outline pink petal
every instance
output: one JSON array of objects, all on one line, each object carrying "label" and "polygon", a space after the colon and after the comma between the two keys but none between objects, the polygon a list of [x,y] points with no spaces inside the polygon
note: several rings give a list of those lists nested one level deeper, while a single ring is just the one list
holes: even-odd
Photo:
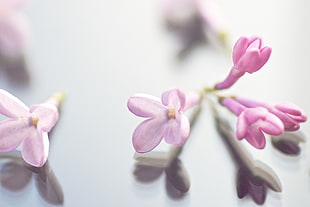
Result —
[{"label": "pink petal", "polygon": [[242,114],[238,117],[237,124],[236,135],[237,139],[241,140],[242,139],[246,137],[244,136],[246,136],[249,125],[249,124],[244,113],[240,113]]},{"label": "pink petal", "polygon": [[14,150],[15,148],[21,144],[22,140],[28,136],[31,130],[29,126],[28,121],[27,119],[13,119],[11,120],[5,120],[0,122],[0,151],[2,152],[6,152]]},{"label": "pink petal", "polygon": [[49,150],[49,142],[47,133],[37,130],[33,129],[35,130],[32,130],[28,137],[23,141],[22,146],[22,155],[25,161],[31,165],[37,167],[42,167],[45,163],[47,161]]},{"label": "pink petal", "polygon": [[10,118],[14,118],[22,116],[24,117],[28,117],[30,115],[29,112],[29,108],[17,98],[6,91],[1,89],[0,90],[0,114],[1,114]]},{"label": "pink petal", "polygon": [[264,120],[258,120],[255,124],[258,128],[262,130],[266,133],[272,135],[278,135],[282,134],[284,130],[284,126],[280,119],[275,116],[271,114]]},{"label": "pink petal", "polygon": [[233,50],[233,55],[232,53],[233,59],[233,61],[235,65],[238,63],[241,57],[245,52],[248,46],[248,41],[249,41],[247,37],[240,37],[235,44]]},{"label": "pink petal", "polygon": [[254,108],[247,108],[244,112],[245,115],[249,123],[253,123],[260,119],[265,119],[266,115],[267,117],[269,113],[270,114],[267,109],[266,109],[262,107],[256,107]]},{"label": "pink petal", "polygon": [[184,107],[185,107],[186,99],[186,95],[181,90],[177,89],[170,89],[172,90],[165,91],[162,95],[162,103],[166,106],[173,108],[179,111],[183,111]]},{"label": "pink petal", "polygon": [[251,126],[249,129],[247,134],[245,138],[251,145],[258,149],[262,149],[264,148],[266,144],[266,140],[264,134],[255,126]]},{"label": "pink petal", "polygon": [[22,54],[30,35],[28,22],[25,19],[21,14],[16,13],[0,23],[0,46],[1,50],[10,55],[18,55]]},{"label": "pink petal", "polygon": [[127,103],[127,106],[130,111],[137,116],[144,117],[154,117],[158,115],[158,114],[162,114],[167,109],[161,103],[159,98],[152,96],[144,94],[139,94],[141,95],[137,95],[130,97]]},{"label": "pink petal", "polygon": [[45,132],[49,132],[56,123],[58,120],[59,115],[56,106],[46,103],[42,103],[44,104],[37,104],[30,106],[30,111],[32,119],[33,118],[39,118],[38,127],[39,128],[40,128]]},{"label": "pink petal", "polygon": [[8,8],[19,8],[24,6],[28,1],[29,0],[1,0],[0,2],[1,6],[4,6]]},{"label": "pink petal", "polygon": [[190,132],[190,124],[188,119],[185,115],[181,115],[176,119],[170,119],[168,123],[167,124],[167,129],[165,135],[164,133],[165,139],[165,140],[168,144],[179,145],[183,145],[186,141],[189,136]]},{"label": "pink petal", "polygon": [[251,40],[249,40],[249,42],[247,50],[251,50],[252,48],[255,49],[260,49],[262,42],[261,43],[261,38],[257,38],[257,37]]},{"label": "pink petal", "polygon": [[298,116],[302,114],[302,109],[301,109],[296,105],[292,103],[288,102],[281,102],[283,103],[276,104],[274,107],[279,110],[285,113],[292,114],[290,115]]},{"label": "pink petal", "polygon": [[260,50],[260,55],[259,60],[260,60],[257,66],[259,68],[261,68],[268,60],[271,54],[272,50],[270,47],[265,47]]},{"label": "pink petal", "polygon": [[148,152],[152,150],[160,143],[163,138],[164,131],[166,130],[166,120],[164,119],[156,118],[152,118],[142,122],[140,125],[138,125],[133,134],[132,140],[133,144],[134,147],[137,152],[142,153]]},{"label": "pink petal", "polygon": [[190,108],[196,105],[200,102],[201,98],[201,97],[200,93],[196,92],[192,93],[190,93],[186,95],[186,102],[183,110],[185,111]]},{"label": "pink petal", "polygon": [[245,72],[251,73],[255,72],[259,69],[257,66],[259,62],[259,50],[257,49],[252,49],[248,51],[246,51],[246,52],[240,59],[237,63],[236,66],[240,71]]}]

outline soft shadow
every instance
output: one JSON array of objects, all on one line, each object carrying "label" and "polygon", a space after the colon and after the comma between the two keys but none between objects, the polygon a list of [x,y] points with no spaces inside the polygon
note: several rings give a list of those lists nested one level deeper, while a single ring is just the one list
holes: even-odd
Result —
[{"label": "soft shadow", "polygon": [[298,131],[290,132],[286,131],[282,134],[277,136],[270,136],[271,138],[271,142],[273,147],[285,155],[292,156],[296,156],[300,155],[301,151],[301,149],[300,144],[306,142],[306,138],[304,134],[302,132]]},{"label": "soft shadow", "polygon": [[40,196],[44,200],[48,203],[54,205],[64,205],[64,195],[62,189],[55,176],[47,161],[47,163],[44,166],[39,168],[31,166],[24,162],[19,152],[13,151],[14,152],[4,153],[0,154],[0,158],[1,162],[5,162],[0,170],[0,181],[2,186],[9,191],[13,193],[22,191],[26,190],[26,186],[30,184],[31,179],[35,179],[35,184]]},{"label": "soft shadow", "polygon": [[8,57],[0,53],[0,69],[7,77],[10,83],[20,87],[24,87],[29,86],[31,79],[30,73],[29,73],[25,58],[24,56],[12,57]]},{"label": "soft shadow", "polygon": [[276,192],[282,192],[282,187],[281,183],[279,179],[272,169],[265,164],[257,160],[253,160],[251,156],[236,139],[235,134],[228,122],[221,117],[220,118],[218,113],[215,113],[215,117],[216,127],[220,135],[225,143],[231,154],[237,166],[238,170],[236,182],[236,187],[237,193],[239,198],[243,198],[248,194],[256,204],[261,205],[265,203],[268,188]]},{"label": "soft shadow", "polygon": [[143,162],[139,163],[139,161],[135,164],[135,168],[133,174],[138,182],[147,183],[157,180],[160,176],[165,175],[165,185],[167,194],[170,198],[178,200],[183,198],[186,194],[190,188],[190,184],[189,177],[182,163],[179,159],[175,159],[167,164],[165,167],[166,160],[162,160],[162,167],[158,167],[161,165],[157,162],[155,167],[151,165],[155,163],[154,162],[152,157],[149,158],[149,162],[147,162],[148,159],[144,157]]}]

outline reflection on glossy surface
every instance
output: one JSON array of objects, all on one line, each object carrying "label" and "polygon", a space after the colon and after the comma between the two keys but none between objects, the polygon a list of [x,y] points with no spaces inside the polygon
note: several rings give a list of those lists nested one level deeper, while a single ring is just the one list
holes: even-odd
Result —
[{"label": "reflection on glossy surface", "polygon": [[266,197],[267,187],[276,192],[282,192],[282,187],[281,183],[279,179],[272,169],[263,163],[257,160],[253,160],[247,152],[238,142],[235,137],[234,132],[228,123],[221,117],[219,115],[215,108],[213,107],[216,125],[217,130],[225,142],[239,168],[237,179],[237,189],[238,197],[243,199],[248,193],[257,204],[264,204]]},{"label": "reflection on glossy surface", "polygon": [[301,151],[300,144],[305,142],[305,136],[300,132],[289,132],[287,131],[282,134],[278,136],[271,136],[271,141],[273,146],[281,152],[287,155],[295,156],[299,155]]},{"label": "reflection on glossy surface", "polygon": [[47,203],[55,205],[64,205],[64,196],[61,187],[58,182],[47,162],[43,167],[39,168],[34,167],[29,165],[23,161],[21,157],[20,152],[14,151],[13,152],[1,154],[0,159],[2,164],[0,172],[0,178],[1,184],[4,188],[13,193],[16,192],[20,192],[26,190],[26,186],[30,184],[31,179],[34,178],[36,187],[40,195]]},{"label": "reflection on glossy surface", "polygon": [[12,57],[8,57],[0,53],[0,68],[1,74],[5,74],[5,75],[11,84],[17,86],[26,86],[30,84],[30,77],[31,79],[27,66],[26,61],[24,56]]},{"label": "reflection on glossy surface", "polygon": [[[171,198],[175,199],[179,199],[183,197],[189,191],[190,187],[190,181],[189,176],[181,161],[179,157],[185,145],[181,146],[171,146],[168,152],[154,151],[147,153],[136,153],[134,157],[136,161],[135,168],[133,173],[137,181],[144,182],[150,182],[155,180],[161,176],[165,171],[166,179],[166,187],[167,193]],[[201,105],[197,105],[193,110],[189,117],[192,129],[195,124],[197,119],[200,114],[201,110]]]},{"label": "reflection on glossy surface", "polygon": [[[171,161],[167,161],[172,158],[169,156],[165,159],[161,159],[161,161],[157,161],[154,166],[154,157],[149,156],[149,163],[148,159],[145,155],[141,162],[137,159],[133,173],[137,181],[146,183],[154,181],[159,178],[162,174],[166,174],[166,187],[167,193],[171,198],[175,199],[179,199],[183,197],[190,188],[190,184],[189,177],[181,161],[177,157]],[[177,147],[180,148],[182,147]],[[173,151],[175,150],[170,150]]]}]

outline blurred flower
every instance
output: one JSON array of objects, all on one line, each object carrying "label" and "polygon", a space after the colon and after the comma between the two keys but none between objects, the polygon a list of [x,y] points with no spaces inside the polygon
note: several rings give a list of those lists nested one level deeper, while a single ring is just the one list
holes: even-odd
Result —
[{"label": "blurred flower", "polygon": [[0,51],[10,56],[17,56],[21,54],[28,40],[29,36],[29,27],[28,23],[24,17],[19,10],[25,5],[26,0],[11,0],[13,1],[5,0],[0,0]]},{"label": "blurred flower", "polygon": [[6,91],[0,89],[0,114],[6,116],[11,119],[5,120],[0,122],[0,152],[6,152],[11,151],[17,148],[21,143],[22,147],[22,155],[25,161],[31,165],[38,167],[43,166],[46,161],[48,156],[49,146],[48,132],[51,130],[58,120],[58,111],[57,107],[59,103],[60,97],[58,94],[52,97],[45,103],[33,105],[29,108],[18,99]]},{"label": "blurred flower", "polygon": [[217,9],[212,0],[161,0],[161,7],[166,24],[169,30],[174,32],[179,38],[181,42],[182,46],[179,53],[179,58],[184,58],[187,53],[194,47],[202,43],[209,41],[221,47],[226,47],[227,37],[227,29],[223,22],[218,14]]},{"label": "blurred flower", "polygon": [[238,97],[234,98],[240,103],[248,107],[263,107],[267,109],[267,110],[275,115],[283,122],[285,130],[290,131],[294,131],[299,129],[300,127],[299,122],[304,122],[307,120],[307,116],[303,110],[301,108],[294,104],[289,102],[284,102],[273,105],[266,103],[256,101],[244,98]]},{"label": "blurred flower", "polygon": [[180,89],[171,89],[163,93],[161,99],[145,94],[135,95],[129,98],[127,105],[130,111],[137,116],[149,118],[136,127],[132,137],[133,141],[133,145],[136,151],[142,153],[148,152],[154,149],[161,141],[164,138],[167,143],[175,145],[183,145],[189,136],[190,130],[190,124],[188,118],[182,113],[188,108],[198,103],[199,99],[196,98],[200,96],[186,96]]},{"label": "blurred flower", "polygon": [[216,84],[215,89],[225,89],[230,87],[242,76],[247,72],[249,73],[253,73],[257,71],[266,63],[270,56],[271,52],[271,48],[267,46],[263,47],[262,44],[262,39],[258,37],[240,37],[236,43],[235,43],[232,56],[234,65],[225,80],[220,83]]},{"label": "blurred flower", "polygon": [[224,98],[220,100],[222,104],[238,116],[236,135],[239,140],[244,138],[253,146],[258,149],[264,148],[266,143],[265,137],[263,133],[264,132],[271,135],[278,135],[282,134],[284,130],[284,126],[280,119],[276,116],[263,107],[247,108],[235,100],[231,98]]}]

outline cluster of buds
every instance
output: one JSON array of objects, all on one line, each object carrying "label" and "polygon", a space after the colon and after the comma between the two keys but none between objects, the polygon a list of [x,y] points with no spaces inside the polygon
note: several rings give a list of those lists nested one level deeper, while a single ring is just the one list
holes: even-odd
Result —
[{"label": "cluster of buds", "polygon": [[[202,100],[207,99],[210,101],[213,111],[217,111],[218,107],[225,107],[238,117],[235,132],[231,133],[232,129],[231,130],[224,124],[223,117],[219,118],[218,112],[212,114],[215,118],[218,132],[223,136],[233,152],[239,166],[239,176],[237,185],[237,189],[239,198],[243,198],[246,194],[250,194],[256,203],[261,204],[265,201],[267,187],[277,192],[281,192],[282,188],[279,180],[273,171],[267,167],[259,167],[258,162],[251,160],[245,151],[237,141],[244,139],[257,149],[263,149],[266,144],[265,134],[271,135],[273,145],[286,154],[295,155],[299,153],[298,143],[304,141],[297,136],[293,137],[288,134],[300,129],[300,123],[307,121],[307,116],[301,108],[292,103],[286,102],[275,104],[271,104],[236,96],[223,96],[218,94],[224,89],[227,89],[233,86],[246,72],[251,74],[261,69],[270,57],[272,49],[267,46],[263,46],[261,37],[255,36],[250,37],[240,37],[234,45],[232,57],[233,61],[233,66],[228,75],[222,82],[216,84],[211,88],[205,88],[198,92],[192,92],[187,95],[178,88],[171,89],[163,93],[161,99],[145,94],[137,94],[129,98],[127,104],[128,108],[133,114],[148,119],[139,124],[134,131],[132,138],[133,146],[137,153],[135,157],[137,161],[141,164],[141,159],[146,160],[150,160],[152,164],[156,159],[151,153],[147,155],[141,155],[139,154],[149,152],[156,148],[163,139],[169,144],[176,145],[181,149],[184,145],[190,134],[190,128],[192,123],[185,114],[186,110],[194,106],[202,107]],[[184,193],[184,189],[177,186],[174,186],[178,189]],[[219,101],[214,103],[214,96]],[[178,157],[174,156],[174,161]]]},{"label": "cluster of buds", "polygon": [[[251,74],[262,68],[269,58],[272,50],[267,46],[263,46],[262,39],[256,35],[251,37],[240,37],[234,45],[232,57],[234,65],[226,78],[222,82],[218,83],[212,88],[205,88],[203,91],[207,94],[215,94],[221,104],[235,114],[238,118],[236,130],[236,136],[239,140],[245,139],[253,146],[258,149],[264,149],[266,142],[264,133],[272,135],[280,135],[285,131],[294,131],[300,128],[299,123],[307,121],[307,117],[304,111],[293,103],[286,102],[273,105],[268,103],[261,102],[240,97],[231,97],[219,96],[214,92],[229,88],[235,84],[239,78],[243,76],[246,72]],[[190,125],[188,120],[184,113],[187,109],[200,103],[203,98],[206,97],[204,93],[198,92],[191,93],[187,95],[179,89],[170,89],[162,94],[161,100],[155,97],[144,94],[135,95],[129,98],[128,103],[129,110],[136,115],[142,117],[149,118],[138,126],[134,132],[133,137],[133,144],[136,151],[142,153],[152,151],[164,138],[167,143],[175,145],[183,145],[187,139],[190,133]]]}]

